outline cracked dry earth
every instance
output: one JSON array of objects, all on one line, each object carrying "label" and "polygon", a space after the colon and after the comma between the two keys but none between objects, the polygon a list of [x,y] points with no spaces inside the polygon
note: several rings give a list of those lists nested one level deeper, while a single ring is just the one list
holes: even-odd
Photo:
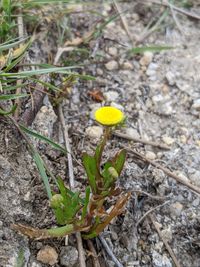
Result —
[{"label": "cracked dry earth", "polygon": [[[200,44],[200,21],[191,19],[183,15],[177,14],[182,32],[177,28],[170,12],[160,30],[153,33],[143,41],[145,45],[172,45],[174,49],[156,53],[146,52],[141,55],[128,56],[126,52],[130,46],[130,41],[119,18],[107,25],[101,36],[89,43],[90,57],[83,60],[85,73],[95,76],[97,80],[76,83],[69,97],[63,104],[64,115],[69,128],[69,133],[72,150],[77,160],[81,162],[81,154],[84,149],[91,153],[102,132],[102,128],[94,123],[93,116],[94,112],[99,106],[108,104],[122,109],[127,117],[127,124],[121,131],[133,137],[159,142],[170,146],[170,150],[160,149],[156,147],[133,142],[114,136],[107,147],[106,157],[110,156],[123,145],[141,152],[148,158],[171,170],[183,179],[200,187]],[[133,193],[124,213],[112,222],[106,229],[103,234],[114,254],[124,267],[171,267],[175,265],[149,217],[140,220],[145,213],[154,207],[152,214],[156,225],[160,228],[161,233],[172,249],[181,267],[200,267],[200,196],[168,176],[162,171],[135,158],[132,154],[128,154],[124,170],[119,182],[122,188]],[[77,258],[73,261],[68,255],[64,240],[31,241],[10,229],[12,222],[19,222],[36,227],[49,227],[55,224],[55,219],[50,210],[41,180],[32,159],[19,135],[4,118],[0,126],[0,267],[13,267],[20,251],[24,251],[24,266],[33,267],[49,266],[38,260],[37,253],[46,245],[53,247],[57,253],[58,259],[54,266],[78,266]],[[160,12],[160,6],[150,6],[138,9],[134,4],[120,4],[123,10],[130,9],[125,14],[133,40],[141,35],[150,18]],[[62,144],[62,139],[54,127],[57,117],[49,101],[45,98],[44,105],[35,118],[32,128]],[[41,142],[33,140],[53,172],[68,181],[66,159],[60,154]],[[82,13],[71,16],[72,37],[76,36],[77,31],[82,34],[91,28],[96,19],[95,15]],[[98,239],[93,241],[101,262],[101,266],[115,266],[114,261],[105,253]],[[74,161],[74,171],[77,188],[85,188],[85,175],[81,166]],[[105,100],[101,103],[96,103],[87,93],[94,89],[102,92]],[[112,11],[111,5],[100,5],[98,11],[108,16]],[[77,250],[74,236],[69,236],[69,245],[75,256]],[[89,253],[86,257],[88,266],[92,266]],[[200,7],[196,7],[193,11],[200,15]],[[65,61],[70,55],[64,54],[62,60]],[[35,62],[39,62],[41,58],[35,58]]]}]

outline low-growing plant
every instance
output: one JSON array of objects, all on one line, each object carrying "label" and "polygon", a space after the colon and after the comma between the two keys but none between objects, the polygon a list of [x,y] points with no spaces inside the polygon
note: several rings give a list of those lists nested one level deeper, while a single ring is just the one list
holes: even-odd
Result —
[{"label": "low-growing plant", "polygon": [[[57,223],[60,227],[48,229],[39,229],[14,223],[13,228],[25,235],[29,236],[30,238],[41,239],[55,237],[61,237],[78,231],[82,231],[82,236],[86,239],[96,237],[111,221],[115,217],[122,213],[124,206],[129,198],[131,193],[122,193],[122,190],[118,187],[117,182],[121,174],[126,158],[126,151],[123,149],[117,152],[116,155],[102,164],[102,157],[107,141],[109,138],[113,127],[123,122],[124,118],[124,114],[119,110],[113,107],[106,106],[101,108],[96,111],[95,116],[96,121],[104,126],[104,132],[102,140],[97,146],[94,155],[90,155],[85,152],[82,157],[83,165],[87,175],[88,185],[85,190],[85,198],[80,197],[81,191],[73,192],[66,186],[60,177],[57,178],[57,183],[59,192],[52,192],[52,196],[50,199],[50,205],[54,212]],[[115,203],[112,207],[109,207],[110,199],[118,197]]]}]

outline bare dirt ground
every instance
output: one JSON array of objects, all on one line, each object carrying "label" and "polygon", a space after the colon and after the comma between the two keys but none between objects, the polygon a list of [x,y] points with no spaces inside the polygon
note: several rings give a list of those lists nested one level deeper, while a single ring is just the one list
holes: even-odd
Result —
[{"label": "bare dirt ground", "polygon": [[[80,59],[85,66],[81,71],[96,77],[95,81],[80,81],[76,83],[69,97],[63,104],[65,118],[68,125],[72,151],[77,160],[81,163],[81,153],[85,150],[92,153],[101,133],[101,128],[95,124],[93,117],[94,111],[102,105],[113,105],[123,110],[127,117],[126,126],[120,130],[130,136],[160,143],[170,146],[169,150],[162,149],[114,136],[108,145],[106,157],[111,156],[118,148],[125,146],[140,152],[150,159],[169,169],[184,180],[200,187],[200,24],[200,20],[176,13],[177,21],[173,18],[170,10],[159,29],[144,39],[142,45],[166,45],[174,47],[173,49],[155,53],[150,52],[139,55],[128,55],[127,51],[132,45],[129,37],[124,29],[120,18],[109,23],[100,36],[88,44],[89,56]],[[200,267],[200,195],[168,176],[161,170],[143,162],[129,152],[125,167],[119,183],[127,191],[133,192],[124,213],[111,223],[103,234],[111,249],[123,266],[134,267],[171,267],[175,265],[155,227],[159,228],[164,239],[168,243],[182,267]],[[24,252],[25,266],[34,267],[49,266],[37,261],[37,252],[47,244],[55,248],[59,256],[55,266],[78,266],[78,262],[72,263],[65,254],[67,264],[63,265],[63,252],[65,248],[65,239],[41,241],[32,241],[18,234],[10,228],[11,223],[19,222],[36,227],[50,227],[55,224],[55,219],[50,209],[41,179],[21,137],[5,119],[1,119],[0,133],[0,267],[13,267],[20,250]],[[140,36],[151,19],[162,14],[164,10],[162,6],[149,5],[145,6],[128,3],[120,5],[123,10],[128,10],[123,15],[126,19],[134,43]],[[63,141],[54,125],[57,117],[47,97],[43,106],[35,118],[32,128],[61,143]],[[67,182],[66,158],[43,143],[33,140],[34,144],[39,148],[45,160],[55,175],[59,175]],[[90,30],[98,16],[87,13],[70,15],[71,39]],[[105,252],[99,240],[95,238],[93,242],[99,256],[102,266],[115,266],[114,262]],[[31,48],[29,57],[33,56],[33,61],[40,62],[47,44],[40,40]],[[77,189],[85,186],[85,175],[82,167],[74,161],[74,171]],[[96,103],[87,93],[94,89],[102,92],[106,99],[101,103]],[[113,7],[109,5],[101,5],[96,10],[106,15],[111,14]],[[71,59],[71,53],[64,53],[61,60],[65,63]],[[75,249],[76,243],[73,234],[69,239],[69,245]],[[141,220],[142,216],[153,207],[152,217],[146,216]],[[194,5],[192,11],[200,15],[200,6]],[[86,253],[87,266],[91,266],[91,255]],[[87,245],[83,244],[87,252]],[[55,46],[51,51],[56,51]]]}]

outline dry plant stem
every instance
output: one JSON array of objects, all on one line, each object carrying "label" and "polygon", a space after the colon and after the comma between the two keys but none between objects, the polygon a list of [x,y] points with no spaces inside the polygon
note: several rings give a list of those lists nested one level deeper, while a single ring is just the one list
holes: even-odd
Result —
[{"label": "dry plant stem", "polygon": [[128,135],[117,131],[113,133],[115,136],[129,140],[136,142],[146,144],[144,145],[149,145],[157,147],[162,149],[166,149],[169,150],[170,148],[169,146],[155,142],[146,140],[144,139],[139,138],[135,138],[129,135]]},{"label": "dry plant stem", "polygon": [[[198,14],[193,13],[181,8],[175,6],[171,4],[172,8],[176,11],[183,14],[184,15],[185,15],[192,18],[200,20],[200,16],[196,15]],[[168,7],[170,6],[170,3],[167,1],[151,0],[146,0],[142,2],[145,3],[151,3],[159,5],[162,5]]]},{"label": "dry plant stem", "polygon": [[[20,119],[23,123],[23,124],[27,126],[31,126],[38,112],[41,108],[43,105],[43,100],[46,94],[44,88],[43,91],[37,90],[34,91],[32,95],[34,103],[34,108],[31,104],[31,107],[26,110],[21,117],[21,119]],[[42,85],[38,85],[36,86],[40,86]]]},{"label": "dry plant stem", "polygon": [[107,253],[111,258],[113,262],[114,262],[117,267],[124,267],[118,260],[115,256],[112,251],[108,245],[106,241],[102,235],[98,235],[100,236],[98,237],[100,240],[103,246]]},{"label": "dry plant stem", "polygon": [[113,0],[113,3],[116,9],[120,16],[120,18],[122,22],[124,28],[127,34],[127,35],[129,38],[131,42],[131,45],[134,45],[133,39],[131,34],[129,30],[128,24],[126,19],[125,16],[124,16],[120,6],[117,2],[117,0]]},{"label": "dry plant stem", "polygon": [[91,240],[87,240],[87,243],[90,251],[91,251],[93,258],[92,256],[93,266],[96,267],[101,267],[98,259],[98,255],[97,254],[94,246],[92,241]]},{"label": "dry plant stem", "polygon": [[135,226],[136,230],[137,228],[142,221],[151,213],[155,210],[160,208],[165,205],[169,203],[171,201],[166,201],[166,202],[151,209],[146,212],[139,220],[136,224]]},{"label": "dry plant stem", "polygon": [[127,151],[133,154],[134,154],[145,162],[146,162],[159,169],[160,169],[169,176],[173,178],[178,182],[184,185],[192,190],[199,195],[200,195],[200,188],[182,179],[178,176],[172,172],[170,171],[166,168],[157,163],[146,158],[145,156],[138,152],[134,151],[134,150],[124,146],[123,147],[127,149]]},{"label": "dry plant stem", "polygon": [[171,9],[172,16],[178,29],[183,36],[184,34],[184,32],[179,22],[175,12],[171,3],[169,3],[170,11]]},{"label": "dry plant stem", "polygon": [[63,113],[61,103],[58,107],[58,114],[61,125],[61,127],[65,144],[65,147],[68,152],[67,154],[68,162],[69,181],[69,182],[71,190],[72,189],[75,187],[74,181],[74,177],[73,166],[71,152],[71,147],[69,142],[68,129],[67,124],[66,126],[65,121],[64,115]]},{"label": "dry plant stem", "polygon": [[148,216],[155,228],[158,234],[162,240],[165,245],[166,248],[172,259],[173,260],[176,267],[181,267],[173,251],[166,240],[164,238],[159,228],[158,224],[156,224],[156,221],[154,219],[152,214],[149,214]]},{"label": "dry plant stem", "polygon": [[155,196],[148,193],[144,191],[140,190],[133,190],[135,189],[131,190],[131,191],[136,193],[145,195],[155,200],[158,200],[163,201],[167,198],[165,197]]},{"label": "dry plant stem", "polygon": [[[21,14],[17,17],[18,30],[18,34],[20,38],[23,38],[24,34],[24,29],[23,18]],[[14,117],[17,119],[18,118],[20,113],[21,100],[19,97],[18,100],[17,98],[15,102],[17,105],[17,107],[14,113]],[[16,94],[20,94],[21,92],[21,87],[18,87],[16,90]],[[22,84],[22,80],[20,79],[18,80],[17,81],[17,85],[21,85]],[[22,45],[23,44],[20,44],[20,48]],[[20,72],[20,68],[19,66],[19,70]]]},{"label": "dry plant stem", "polygon": [[[58,107],[58,114],[61,125],[62,131],[66,149],[68,151],[67,155],[68,159],[68,163],[69,179],[70,188],[72,189],[75,187],[74,180],[73,164],[72,160],[70,142],[69,144],[68,128],[65,123],[65,120],[61,104]],[[82,240],[80,232],[77,232],[76,235],[77,242],[79,255],[79,259],[80,267],[86,267],[85,258],[83,247]]]}]

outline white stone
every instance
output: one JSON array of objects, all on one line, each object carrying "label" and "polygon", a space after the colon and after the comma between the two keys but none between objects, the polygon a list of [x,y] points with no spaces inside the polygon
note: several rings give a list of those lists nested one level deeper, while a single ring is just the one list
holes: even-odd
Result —
[{"label": "white stone", "polygon": [[167,242],[171,242],[172,240],[172,233],[171,226],[167,227],[169,228],[164,229],[160,232],[162,232],[162,235]]},{"label": "white stone", "polygon": [[118,68],[118,62],[114,60],[113,60],[109,61],[109,62],[105,64],[106,69],[110,71],[115,70],[119,69]]},{"label": "white stone", "polygon": [[86,129],[86,134],[91,138],[97,138],[99,139],[103,134],[103,128],[99,126],[91,126]]},{"label": "white stone", "polygon": [[109,47],[108,52],[111,56],[115,56],[114,57],[118,55],[118,51],[116,47]]},{"label": "white stone", "polygon": [[56,248],[54,248],[50,246],[47,245],[45,246],[39,250],[38,254],[37,255],[37,260],[45,264],[47,264],[51,265],[51,266],[56,264],[58,259],[58,255],[55,249]]},{"label": "white stone", "polygon": [[173,72],[169,71],[166,73],[166,78],[169,84],[170,85],[174,85],[176,80],[175,78],[176,78]]},{"label": "white stone", "polygon": [[155,153],[151,151],[147,151],[145,155],[147,159],[152,160],[156,159],[156,154]]},{"label": "white stone", "polygon": [[190,175],[190,179],[194,185],[195,184],[196,186],[200,186],[200,171],[196,170],[198,171],[196,171]]},{"label": "white stone", "polygon": [[146,51],[143,56],[140,60],[140,65],[143,66],[148,66],[152,61],[153,57],[153,53],[152,52]]},{"label": "white stone", "polygon": [[111,102],[110,106],[114,107],[121,110],[123,112],[124,111],[124,107],[122,105],[118,104],[115,102]]},{"label": "white stone", "polygon": [[158,68],[158,64],[154,63],[151,62],[148,67],[146,72],[147,76],[152,76],[156,75],[156,72]]},{"label": "white stone", "polygon": [[171,145],[176,141],[174,139],[168,136],[164,135],[163,137],[162,135],[162,140],[163,140],[165,144],[170,145]]},{"label": "white stone", "polygon": [[198,111],[200,111],[200,99],[195,99],[197,100],[194,100],[192,107],[192,109],[194,109]]},{"label": "white stone", "polygon": [[180,177],[183,181],[188,182],[189,182],[189,180],[184,173],[183,173],[179,171],[177,171],[176,174],[179,178]]},{"label": "white stone", "polygon": [[140,136],[137,130],[133,128],[126,128],[126,134],[133,138],[139,139],[140,137]]},{"label": "white stone", "polygon": [[180,216],[183,209],[183,205],[179,202],[174,202],[176,203],[171,204],[169,208],[170,212],[173,217],[175,216],[176,217]]},{"label": "white stone", "polygon": [[117,100],[117,99],[119,96],[118,92],[114,91],[109,91],[105,93],[104,92],[104,97],[105,97],[107,101],[113,101]]},{"label": "white stone", "polygon": [[126,70],[133,70],[133,66],[132,63],[131,63],[127,61],[128,62],[124,62],[122,66],[123,69]]}]

